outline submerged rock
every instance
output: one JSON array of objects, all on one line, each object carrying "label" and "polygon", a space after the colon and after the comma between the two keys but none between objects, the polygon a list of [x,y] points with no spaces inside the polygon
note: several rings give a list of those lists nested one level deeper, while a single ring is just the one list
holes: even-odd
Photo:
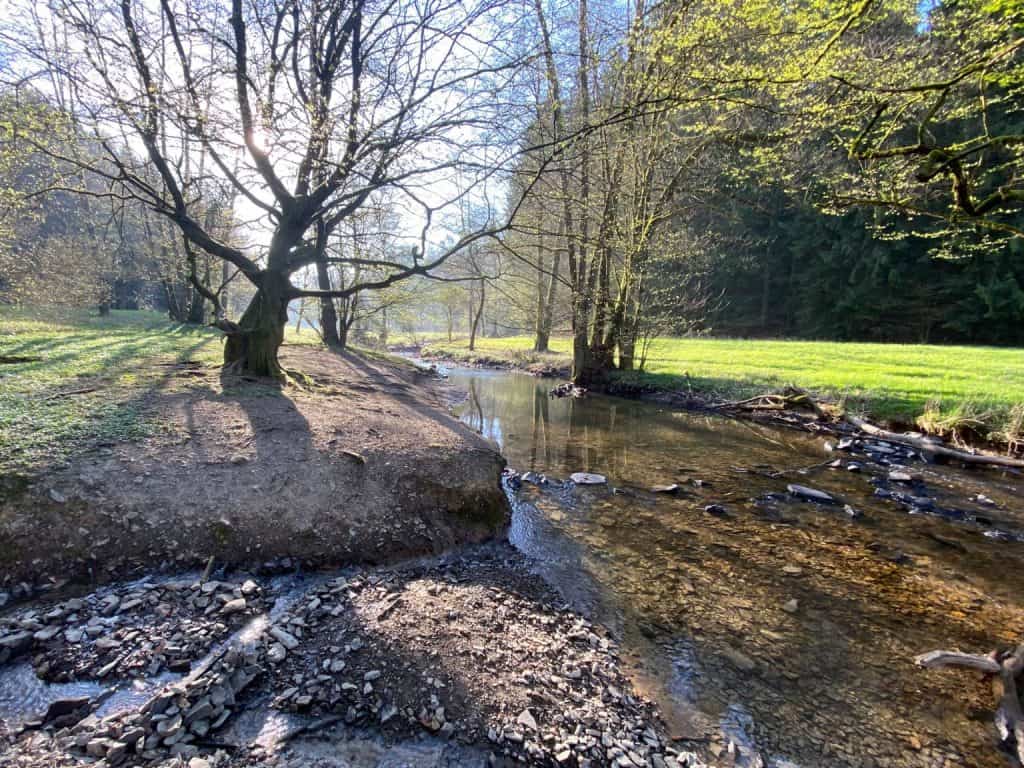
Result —
[{"label": "submerged rock", "polygon": [[607,483],[607,478],[603,475],[585,472],[577,472],[570,475],[570,481],[578,485],[598,485]]},{"label": "submerged rock", "polygon": [[831,504],[836,503],[835,499],[829,494],[825,492],[797,484],[788,484],[787,491],[794,496],[818,503]]}]

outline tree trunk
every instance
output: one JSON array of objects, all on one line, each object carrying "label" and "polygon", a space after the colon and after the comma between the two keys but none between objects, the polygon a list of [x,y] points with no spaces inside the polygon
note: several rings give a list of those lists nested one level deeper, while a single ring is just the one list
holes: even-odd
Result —
[{"label": "tree trunk", "polygon": [[537,251],[537,294],[535,322],[535,333],[534,352],[547,352],[549,348],[550,329],[545,324],[546,313],[544,276],[545,278],[543,246],[543,236],[538,240]]},{"label": "tree trunk", "polygon": [[278,272],[264,271],[256,293],[239,321],[237,331],[228,335],[224,353],[224,365],[241,373],[284,379],[284,372],[278,361],[278,351],[283,341],[285,326],[287,322],[288,284],[287,276]]},{"label": "tree trunk", "polygon": [[469,350],[474,352],[478,328],[483,311],[485,302],[485,284],[481,279],[479,288],[480,292],[480,299],[476,310],[472,318],[469,345]]},{"label": "tree trunk", "polygon": [[[320,306],[320,318],[321,334],[324,341],[328,346],[341,346],[338,324],[338,318],[333,299],[328,297],[319,298]],[[318,282],[318,288],[323,291],[331,291],[332,287],[326,259],[326,234],[324,224],[319,224],[316,243],[317,251],[316,267]]]},{"label": "tree trunk", "polygon": [[343,321],[339,324],[337,338],[337,349],[347,349],[349,336],[350,324],[347,319],[343,319]]}]

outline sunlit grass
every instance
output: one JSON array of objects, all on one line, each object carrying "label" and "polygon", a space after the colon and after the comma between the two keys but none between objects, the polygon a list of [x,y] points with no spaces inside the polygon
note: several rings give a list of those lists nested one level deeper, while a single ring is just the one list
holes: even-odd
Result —
[{"label": "sunlit grass", "polygon": [[0,364],[0,469],[29,468],[59,460],[86,443],[97,444],[142,437],[161,427],[145,411],[142,396],[166,382],[169,363],[191,360],[207,365],[219,364],[221,351],[218,333],[209,329],[173,324],[157,313],[116,311],[104,319],[86,310],[43,309],[25,310],[2,308],[0,312],[0,357],[39,358],[28,362]]},{"label": "sunlit grass", "polygon": [[[695,391],[721,397],[743,397],[793,384],[812,390],[878,420],[912,424],[926,414],[934,422],[966,412],[992,430],[1005,429],[1015,406],[1024,403],[1024,349],[954,346],[694,338],[680,339],[655,339],[648,351],[644,373],[617,374],[625,382],[658,389]],[[477,339],[477,354],[511,361],[532,349],[531,337]],[[452,343],[436,342],[429,347],[458,356],[468,354],[465,338]],[[572,340],[562,337],[551,340],[551,349],[567,362]]]}]

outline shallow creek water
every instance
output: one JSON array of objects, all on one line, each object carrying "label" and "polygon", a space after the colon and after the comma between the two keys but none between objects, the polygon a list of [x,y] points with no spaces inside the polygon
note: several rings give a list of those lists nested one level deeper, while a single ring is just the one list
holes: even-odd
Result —
[{"label": "shallow creek water", "polygon": [[[451,385],[469,393],[457,412],[467,424],[497,442],[513,470],[545,474],[550,482],[511,483],[513,543],[536,559],[545,576],[572,601],[612,627],[624,641],[639,686],[662,704],[675,736],[709,740],[712,751],[739,765],[825,766],[1004,766],[992,722],[993,698],[989,683],[975,672],[926,670],[914,666],[914,655],[939,648],[982,653],[1019,640],[1024,630],[1024,508],[1021,475],[988,469],[970,471],[903,460],[918,480],[907,493],[925,496],[954,515],[910,514],[907,506],[875,495],[876,483],[894,469],[865,457],[827,452],[824,438],[705,414],[673,412],[653,405],[593,395],[581,400],[548,398],[551,382],[515,373],[452,370]],[[792,482],[836,496],[837,506],[800,502],[785,492]],[[577,470],[607,475],[607,486],[576,486],[561,482]],[[677,494],[654,494],[651,486],[679,483]],[[724,506],[724,514],[704,511],[710,504]],[[849,461],[861,462],[861,472],[846,470]],[[840,469],[821,465],[839,457]],[[899,493],[901,483],[881,482]],[[851,518],[844,503],[860,514]]]}]

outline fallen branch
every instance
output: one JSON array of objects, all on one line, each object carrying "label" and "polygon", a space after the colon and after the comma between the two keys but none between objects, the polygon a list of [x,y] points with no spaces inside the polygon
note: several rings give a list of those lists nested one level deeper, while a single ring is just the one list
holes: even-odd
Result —
[{"label": "fallen branch", "polygon": [[883,440],[908,446],[914,448],[927,456],[951,459],[969,464],[990,465],[1024,469],[1024,460],[1015,459],[1010,457],[970,453],[949,448],[925,439],[901,434],[880,428],[858,417],[847,414],[843,418],[849,423],[865,433]]},{"label": "fallen branch", "polygon": [[78,389],[65,391],[56,393],[45,398],[43,398],[43,402],[47,402],[65,397],[88,393],[95,391],[98,387],[86,387]]},{"label": "fallen branch", "polygon": [[1020,644],[1012,653],[982,655],[968,654],[955,651],[936,650],[915,657],[915,663],[926,668],[964,667],[994,676],[993,691],[998,700],[995,721],[1001,741],[1016,759],[1019,765],[1024,766],[1024,715],[1018,690],[1017,679],[1024,670],[1024,644]]},{"label": "fallen branch", "polygon": [[915,664],[927,668],[966,667],[990,674],[1000,673],[1001,666],[993,655],[981,655],[961,653],[962,652],[937,650],[915,657]]},{"label": "fallen branch", "polygon": [[[992,465],[1024,469],[1024,460],[1015,459],[1010,457],[970,453],[949,448],[930,440],[894,432],[878,427],[860,418],[847,413],[843,415],[844,420],[866,434],[887,441],[911,447],[931,458],[940,457],[977,465]],[[790,391],[796,393],[821,419],[829,419],[828,415],[808,392],[791,386]]]}]

